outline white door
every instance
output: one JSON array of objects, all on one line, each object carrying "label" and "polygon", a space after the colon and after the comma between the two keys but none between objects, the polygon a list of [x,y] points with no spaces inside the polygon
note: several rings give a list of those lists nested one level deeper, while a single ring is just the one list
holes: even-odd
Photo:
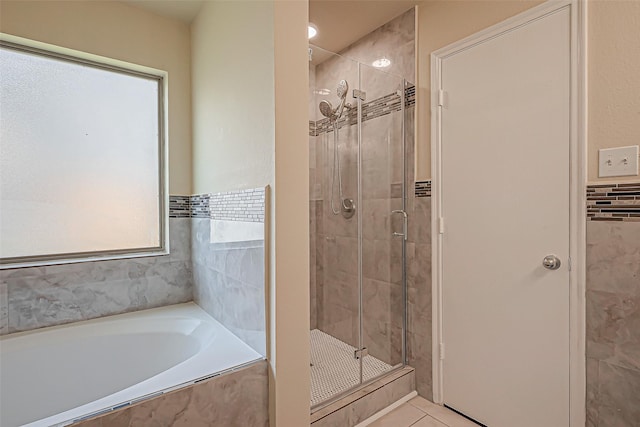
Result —
[{"label": "white door", "polygon": [[[441,212],[444,228],[441,238],[442,280],[443,394],[444,404],[490,427],[561,427],[569,425],[569,340],[570,136],[570,8],[566,7],[486,39],[442,59],[440,83],[445,95],[441,115]],[[554,270],[543,267],[543,259],[550,254],[561,260],[561,268]]]}]

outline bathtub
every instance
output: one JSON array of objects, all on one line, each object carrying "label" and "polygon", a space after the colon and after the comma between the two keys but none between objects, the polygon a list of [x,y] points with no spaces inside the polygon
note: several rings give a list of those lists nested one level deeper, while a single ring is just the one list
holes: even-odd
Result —
[{"label": "bathtub", "polygon": [[261,359],[261,355],[248,346],[194,303],[186,303],[15,334],[0,338],[0,426],[7,427],[22,425],[34,426],[62,426],[154,397]]}]

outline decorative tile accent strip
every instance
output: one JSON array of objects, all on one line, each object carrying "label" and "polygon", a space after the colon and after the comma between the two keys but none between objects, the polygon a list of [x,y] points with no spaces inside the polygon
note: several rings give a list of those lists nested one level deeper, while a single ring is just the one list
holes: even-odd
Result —
[{"label": "decorative tile accent strip", "polygon": [[204,194],[188,196],[171,195],[169,199],[169,214],[170,218],[207,218],[230,221],[259,222],[264,222],[265,202],[265,188],[250,189],[210,194]]},{"label": "decorative tile accent strip", "polygon": [[202,194],[200,195],[194,195],[190,197],[191,215],[192,218],[210,218],[210,194]]},{"label": "decorative tile accent strip", "polygon": [[174,195],[169,195],[169,218],[190,218],[191,215],[190,210],[190,196]]},{"label": "decorative tile accent strip", "polygon": [[[362,118],[363,122],[387,115],[393,112],[401,111],[402,107],[401,102],[401,96],[397,93],[393,93],[363,104]],[[333,131],[333,126],[327,118],[315,122],[309,121],[309,135],[314,136]],[[339,128],[357,124],[358,108],[355,106],[348,110],[345,110],[345,114],[337,122]],[[405,108],[409,108],[415,106],[415,86],[412,85],[405,88]]]},{"label": "decorative tile accent strip", "polygon": [[587,190],[587,219],[597,221],[636,221],[640,222],[640,182],[634,183],[604,184],[588,185]]},{"label": "decorative tile accent strip", "polygon": [[415,197],[431,197],[431,180],[428,180],[424,181],[416,181],[415,184]]},{"label": "decorative tile accent strip", "polygon": [[416,100],[416,94],[415,85],[409,85],[405,90],[405,107],[408,108],[414,106],[415,106]]},{"label": "decorative tile accent strip", "polygon": [[265,192],[264,188],[251,189],[220,193],[210,195],[210,218],[218,220],[253,222],[264,222],[265,202]]}]

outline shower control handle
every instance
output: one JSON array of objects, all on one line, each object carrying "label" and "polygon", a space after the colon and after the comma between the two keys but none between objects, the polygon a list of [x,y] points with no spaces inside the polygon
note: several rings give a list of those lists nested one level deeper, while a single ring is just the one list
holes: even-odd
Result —
[{"label": "shower control handle", "polygon": [[395,232],[394,231],[392,235],[396,237],[402,237],[406,241],[408,237],[408,216],[405,210],[394,210],[390,213],[395,214],[401,214],[403,217],[403,232],[401,233]]},{"label": "shower control handle", "polygon": [[544,268],[551,270],[556,270],[560,268],[561,264],[561,262],[559,258],[554,255],[547,255],[543,260],[542,264],[543,264]]}]

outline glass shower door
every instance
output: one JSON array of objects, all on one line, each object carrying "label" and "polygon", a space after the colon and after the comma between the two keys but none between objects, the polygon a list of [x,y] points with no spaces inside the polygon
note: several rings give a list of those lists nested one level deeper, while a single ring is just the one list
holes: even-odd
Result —
[{"label": "glass shower door", "polygon": [[312,407],[317,408],[402,365],[405,360],[405,236],[406,232],[405,197],[404,79],[313,46],[310,67],[311,98],[310,119],[310,201],[311,279],[310,283]]},{"label": "glass shower door", "polygon": [[359,218],[357,214],[358,186],[358,140],[357,109],[352,94],[358,87],[358,62],[312,46],[312,60],[310,64],[311,99],[310,120],[310,177],[311,303],[311,405],[315,406],[336,398],[361,384],[360,360],[355,357],[355,351],[361,347],[360,330],[360,290],[358,276],[359,247],[358,242]]},{"label": "glass shower door", "polygon": [[365,349],[362,359],[362,380],[367,381],[377,377],[403,364],[405,359],[405,243],[407,228],[407,219],[405,209],[405,157],[404,120],[404,79],[360,63],[361,110],[360,115],[360,183],[361,231],[359,235],[361,250],[361,334],[362,344]]}]

